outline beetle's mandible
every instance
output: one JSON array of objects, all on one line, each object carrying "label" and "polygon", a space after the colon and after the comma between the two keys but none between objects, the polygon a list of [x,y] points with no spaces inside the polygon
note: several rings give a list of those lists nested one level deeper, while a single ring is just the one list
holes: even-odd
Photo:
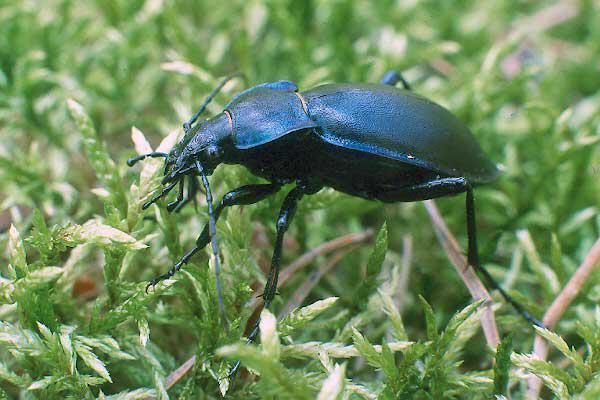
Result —
[{"label": "beetle's mandible", "polygon": [[[176,200],[168,204],[168,209],[177,211],[194,197],[199,187],[197,179],[201,178],[206,189],[210,220],[196,241],[196,246],[165,274],[151,281],[150,286],[172,276],[197,252],[211,241],[216,264],[219,304],[223,313],[216,240],[215,222],[226,207],[256,203],[275,193],[288,183],[296,184],[285,198],[276,221],[276,240],[269,274],[263,294],[264,307],[269,307],[276,293],[284,234],[290,225],[298,203],[303,196],[313,194],[326,187],[366,199],[387,202],[410,202],[466,193],[466,214],[468,237],[468,261],[524,318],[537,325],[542,325],[510,298],[479,263],[477,248],[473,187],[493,181],[499,175],[496,166],[488,159],[467,127],[445,108],[412,92],[400,74],[392,71],[387,73],[379,84],[325,84],[301,93],[292,81],[279,81],[257,85],[235,96],[219,114],[209,119],[197,122],[199,116],[211,100],[231,77],[221,82],[190,121],[184,124],[185,135],[170,153],[151,153],[128,160],[129,166],[147,156],[166,158],[162,192],[144,205],[145,209],[179,184],[179,194]],[[227,193],[213,211],[208,177],[220,163],[243,165],[253,173],[266,179],[269,183],[242,186]],[[247,339],[253,342],[258,332],[258,321]],[[188,184],[187,196],[183,194],[186,180]],[[403,90],[394,86],[399,82],[403,83]]]}]

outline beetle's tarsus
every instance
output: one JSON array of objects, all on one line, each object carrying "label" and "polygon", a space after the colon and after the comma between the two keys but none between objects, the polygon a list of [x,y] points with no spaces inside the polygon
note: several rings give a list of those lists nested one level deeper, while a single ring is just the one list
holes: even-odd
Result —
[{"label": "beetle's tarsus", "polygon": [[385,85],[396,86],[397,82],[401,82],[405,90],[412,91],[411,87],[401,73],[397,72],[398,71],[391,70],[386,73],[380,82],[381,84]]},{"label": "beetle's tarsus", "polygon": [[154,278],[150,280],[146,287],[146,293],[148,293],[148,289],[151,287],[154,289],[157,284],[164,280],[171,278],[174,274],[174,272],[172,272],[173,268],[172,268],[168,271],[169,272]]},{"label": "beetle's tarsus", "polygon": [[180,261],[179,261],[173,266],[165,273],[159,276],[154,278],[150,281],[146,287],[146,293],[148,293],[149,287],[153,287],[162,281],[171,278],[181,269],[183,265],[187,263],[189,260],[199,249],[198,247],[194,247],[194,248],[184,255]]},{"label": "beetle's tarsus", "polygon": [[155,288],[155,285],[159,282],[155,279],[153,279],[146,285],[145,292],[147,294],[148,294],[150,287]]},{"label": "beetle's tarsus", "polygon": [[540,328],[548,330],[547,329],[549,328],[545,326],[545,324],[534,317],[528,312],[527,311],[523,311],[523,317],[527,319],[534,325]]}]

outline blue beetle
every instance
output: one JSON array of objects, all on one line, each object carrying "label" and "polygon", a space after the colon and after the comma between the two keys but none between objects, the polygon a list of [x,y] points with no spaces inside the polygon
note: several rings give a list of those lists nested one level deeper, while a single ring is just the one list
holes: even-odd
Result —
[{"label": "blue beetle", "polygon": [[[280,81],[257,85],[236,95],[217,116],[194,124],[208,103],[229,78],[222,82],[208,98],[193,118],[184,125],[185,135],[169,154],[151,153],[128,160],[130,165],[147,156],[166,158],[163,184],[167,187],[144,206],[148,206],[169,192],[175,185],[180,184],[179,197],[167,207],[177,210],[194,195],[198,186],[196,179],[200,175],[206,189],[210,220],[197,240],[196,246],[165,274],[151,281],[149,286],[172,276],[199,250],[205,247],[211,239],[216,265],[220,308],[223,312],[217,253],[215,222],[226,207],[256,203],[275,193],[288,183],[295,183],[282,204],[276,224],[277,235],[269,274],[263,294],[264,306],[268,307],[275,297],[284,235],[292,220],[298,203],[303,196],[313,194],[326,187],[366,199],[387,202],[411,202],[465,193],[468,237],[468,261],[524,318],[537,325],[542,325],[506,294],[479,263],[477,248],[473,187],[493,181],[500,172],[485,154],[467,127],[445,108],[413,92],[400,74],[392,71],[387,73],[379,84],[325,84],[301,93],[294,82]],[[242,186],[227,193],[213,211],[208,177],[220,163],[243,165],[256,175],[265,178],[269,183]],[[183,186],[186,176],[189,181],[188,197],[184,199]],[[251,342],[258,334],[257,324],[247,339]],[[403,89],[395,87],[398,82],[403,83]]]}]

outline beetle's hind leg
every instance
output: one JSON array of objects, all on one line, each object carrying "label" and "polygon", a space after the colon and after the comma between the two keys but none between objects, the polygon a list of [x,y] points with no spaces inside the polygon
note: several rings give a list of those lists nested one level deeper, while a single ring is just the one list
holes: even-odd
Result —
[{"label": "beetle's hind leg", "polygon": [[504,290],[480,263],[478,252],[476,230],[476,224],[473,189],[469,184],[466,189],[466,208],[467,224],[468,246],[468,262],[475,270],[480,272],[491,287],[499,292],[504,299],[527,321],[539,327],[544,328],[544,324],[535,318],[507,293]]},{"label": "beetle's hind leg", "polygon": [[474,199],[472,187],[468,180],[463,177],[446,177],[424,183],[379,193],[377,195],[378,199],[385,202],[406,201],[410,202],[436,198],[466,192],[466,210],[468,245],[468,264],[474,268],[476,272],[480,273],[486,281],[487,286],[498,291],[505,300],[508,303],[527,321],[537,326],[543,327],[542,323],[536,319],[529,313],[503,289],[480,263],[478,253]]},{"label": "beetle's hind leg", "polygon": [[[218,220],[223,210],[227,207],[238,205],[245,205],[257,203],[276,192],[280,189],[281,183],[270,183],[268,184],[262,184],[246,185],[233,190],[224,195],[221,201],[215,210],[215,220]],[[175,275],[191,258],[196,253],[207,245],[210,241],[209,224],[207,223],[196,241],[196,245],[189,251],[173,266],[165,273],[151,280],[146,287],[146,291],[161,281],[168,279]]]},{"label": "beetle's hind leg", "polygon": [[396,86],[397,83],[400,82],[402,83],[404,89],[407,90],[412,91],[412,89],[401,73],[391,70],[393,71],[388,71],[381,80],[380,83],[384,85]]}]

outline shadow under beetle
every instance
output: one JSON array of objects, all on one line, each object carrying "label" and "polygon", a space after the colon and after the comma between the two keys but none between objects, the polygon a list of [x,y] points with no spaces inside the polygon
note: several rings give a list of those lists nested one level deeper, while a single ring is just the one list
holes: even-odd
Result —
[{"label": "shadow under beetle", "polygon": [[[211,100],[231,77],[224,80],[210,95],[196,114],[184,125],[185,135],[169,154],[155,152],[127,160],[130,166],[147,156],[166,158],[162,192],[143,206],[148,207],[179,184],[179,194],[176,200],[168,204],[168,209],[177,211],[194,197],[199,187],[197,180],[200,175],[206,190],[210,219],[191,250],[166,273],[150,281],[149,286],[171,277],[198,251],[212,241],[220,309],[224,313],[219,274],[215,224],[225,207],[256,203],[275,193],[285,184],[295,183],[295,187],[285,197],[276,222],[276,240],[267,282],[263,293],[264,307],[269,307],[276,293],[284,233],[289,227],[299,201],[306,195],[314,194],[324,187],[330,187],[345,193],[367,199],[385,202],[410,202],[466,193],[466,214],[468,237],[468,262],[529,322],[542,326],[501,288],[479,263],[477,247],[473,187],[493,181],[499,173],[465,125],[443,107],[414,93],[400,74],[392,71],[387,73],[379,84],[325,84],[301,93],[294,82],[280,81],[257,85],[238,94],[226,105],[224,111],[210,119],[195,123]],[[243,165],[256,175],[265,178],[269,183],[242,186],[227,193],[214,210],[207,176],[221,163]],[[247,339],[251,343],[258,334],[258,320]],[[188,195],[184,197],[184,183],[188,180]],[[400,81],[405,89],[394,87]]]}]

